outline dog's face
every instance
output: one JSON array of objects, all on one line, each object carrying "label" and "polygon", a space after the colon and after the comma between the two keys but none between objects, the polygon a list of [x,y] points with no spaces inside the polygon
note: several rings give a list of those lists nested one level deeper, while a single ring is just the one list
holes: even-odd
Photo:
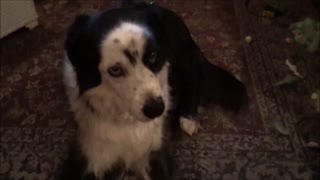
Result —
[{"label": "dog's face", "polygon": [[101,61],[99,65],[99,69],[102,79],[101,85],[105,87],[109,93],[113,94],[114,100],[119,101],[122,105],[124,110],[128,110],[132,114],[140,119],[153,119],[161,115],[165,109],[165,105],[163,97],[163,88],[161,83],[161,79],[158,72],[154,71],[157,62],[157,45],[153,36],[148,30],[142,26],[130,23],[122,23],[107,34],[101,45]]},{"label": "dog's face", "polygon": [[[146,26],[130,22],[122,22],[114,23],[106,33],[97,31],[88,25],[92,17],[82,17],[75,24],[66,42],[66,47],[67,53],[76,73],[78,87],[79,85],[80,96],[86,96],[94,108],[98,108],[100,112],[103,111],[108,112],[108,109],[102,109],[107,106],[95,106],[95,101],[100,101],[104,98],[103,103],[108,103],[110,107],[117,109],[118,113],[128,113],[136,119],[143,121],[151,120],[162,115],[166,109],[169,102],[168,97],[167,81],[168,67],[161,56],[158,45],[153,33]],[[92,98],[91,97],[99,93],[100,99]],[[83,26],[88,28],[84,30],[80,30]],[[81,23],[83,20],[85,24]]]}]

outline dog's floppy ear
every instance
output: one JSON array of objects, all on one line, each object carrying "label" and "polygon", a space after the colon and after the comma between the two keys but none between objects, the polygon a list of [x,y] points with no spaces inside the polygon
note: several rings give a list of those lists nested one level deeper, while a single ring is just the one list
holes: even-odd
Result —
[{"label": "dog's floppy ear", "polygon": [[89,19],[90,21],[90,16],[84,15],[77,17],[74,22],[71,26],[68,33],[67,38],[65,42],[65,48],[67,52],[69,58],[72,62],[77,56],[77,51],[79,51],[79,49],[82,49],[86,40],[86,30],[88,25]]},{"label": "dog's floppy ear", "polygon": [[94,30],[90,25],[92,17],[86,15],[82,15],[77,17],[75,21],[72,25],[67,36],[65,43],[65,48],[67,55],[75,70],[77,75],[77,82],[79,86],[79,90],[80,94],[89,89],[98,85],[101,81],[100,72],[99,74],[98,65],[100,61],[100,56],[98,44],[97,39],[97,34]]}]

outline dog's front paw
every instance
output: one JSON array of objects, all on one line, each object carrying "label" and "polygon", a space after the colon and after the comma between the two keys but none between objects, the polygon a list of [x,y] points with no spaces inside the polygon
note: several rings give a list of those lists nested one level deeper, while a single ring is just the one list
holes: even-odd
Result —
[{"label": "dog's front paw", "polygon": [[184,117],[180,117],[180,126],[185,132],[191,136],[197,133],[198,133],[199,129],[201,129],[201,125],[200,125],[199,121],[192,119],[191,119]]}]

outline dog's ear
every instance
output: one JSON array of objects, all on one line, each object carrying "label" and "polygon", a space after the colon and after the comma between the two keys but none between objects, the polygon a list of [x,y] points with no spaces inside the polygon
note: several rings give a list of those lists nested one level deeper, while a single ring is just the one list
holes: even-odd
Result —
[{"label": "dog's ear", "polygon": [[92,24],[92,16],[83,15],[76,18],[75,22],[72,25],[67,36],[65,43],[65,49],[68,57],[71,63],[75,69],[77,76],[77,82],[79,86],[80,95],[81,94],[88,89],[97,86],[101,81],[100,72],[99,74],[98,65],[100,61],[99,44],[98,40],[101,33],[96,33],[96,31]]},{"label": "dog's ear", "polygon": [[67,35],[67,38],[65,42],[65,48],[67,52],[68,56],[68,58],[72,61],[77,58],[77,51],[79,51],[79,49],[83,49],[84,43],[87,41],[86,36],[86,32],[88,27],[88,23],[90,19],[90,16],[84,15],[77,17],[74,22],[71,26]]}]

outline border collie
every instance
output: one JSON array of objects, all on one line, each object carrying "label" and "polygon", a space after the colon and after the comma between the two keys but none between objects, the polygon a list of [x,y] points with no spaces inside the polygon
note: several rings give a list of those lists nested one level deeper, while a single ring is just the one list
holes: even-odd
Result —
[{"label": "border collie", "polygon": [[120,7],[93,15],[84,15],[77,17],[70,30],[65,43],[66,57],[64,63],[64,80],[68,97],[78,126],[78,138],[63,168],[61,179],[75,180],[80,179],[126,179],[131,176],[146,180],[155,179],[169,179],[170,171],[166,160],[165,145],[169,138],[168,133],[175,128],[166,128],[179,124],[184,131],[191,135],[197,131],[199,124],[195,119],[197,112],[198,106],[207,104],[211,102],[229,109],[237,111],[246,101],[247,97],[244,85],[229,73],[208,62],[201,51],[191,37],[190,33],[184,22],[175,13],[152,3],[128,1],[124,0]]}]

